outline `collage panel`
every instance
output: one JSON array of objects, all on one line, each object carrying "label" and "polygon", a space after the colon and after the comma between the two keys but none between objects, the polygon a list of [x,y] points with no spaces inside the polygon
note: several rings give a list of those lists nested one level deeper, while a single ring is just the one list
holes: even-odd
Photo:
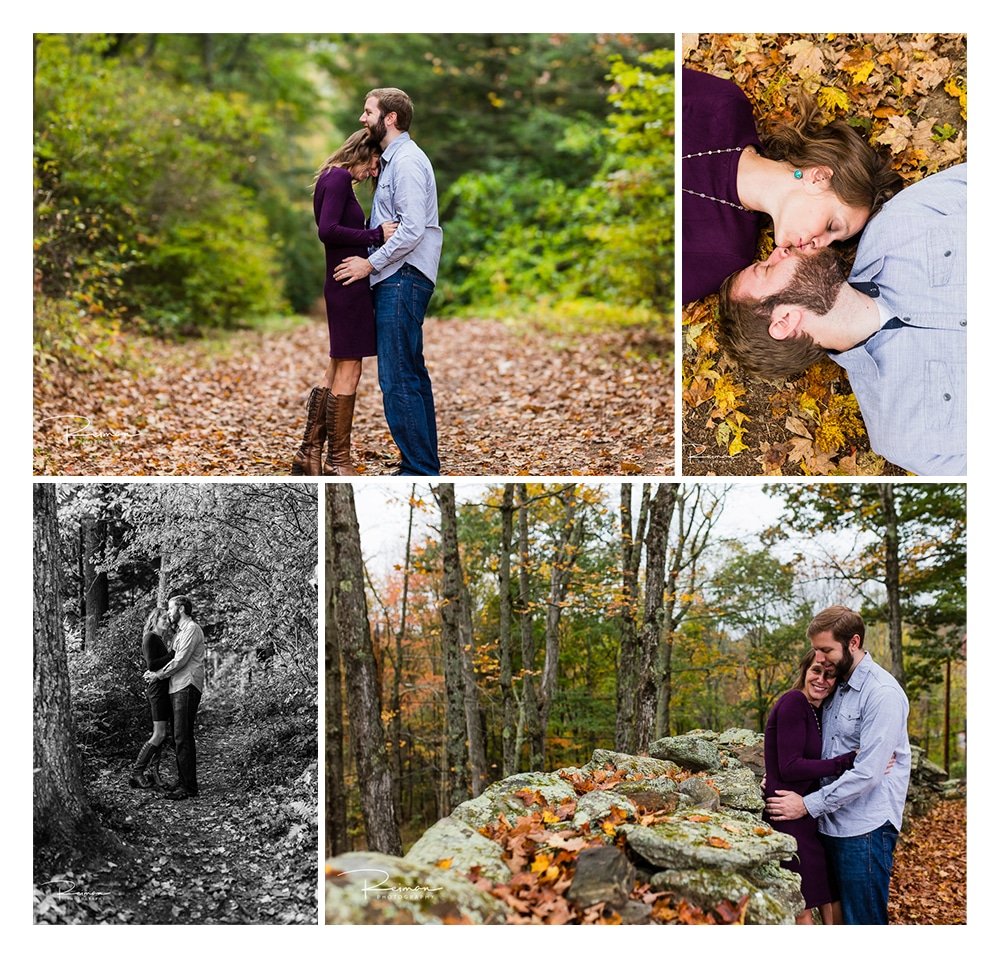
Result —
[{"label": "collage panel", "polygon": [[966,920],[966,486],[958,483],[622,483],[329,483],[325,488],[326,663],[325,922],[339,925],[965,924]]},{"label": "collage panel", "polygon": [[39,925],[317,925],[318,625],[317,489],[316,484],[34,483],[33,922]]},{"label": "collage panel", "polygon": [[679,62],[682,107],[681,182],[681,295],[683,334],[683,474],[690,476],[962,476],[966,474],[967,55],[965,34],[734,34],[684,34]]},{"label": "collage panel", "polygon": [[673,270],[674,55],[672,34],[616,33],[35,34],[34,476],[674,475]]}]

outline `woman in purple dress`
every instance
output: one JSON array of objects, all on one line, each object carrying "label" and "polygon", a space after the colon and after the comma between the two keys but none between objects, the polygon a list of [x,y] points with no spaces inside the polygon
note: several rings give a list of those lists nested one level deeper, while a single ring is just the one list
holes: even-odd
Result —
[{"label": "woman in purple dress", "polygon": [[[768,716],[764,738],[765,776],[765,799],[780,790],[789,790],[804,796],[820,789],[820,778],[838,776],[853,766],[855,751],[830,759],[822,760],[821,707],[835,685],[835,672],[832,664],[815,662],[816,653],[811,649],[801,662],[799,676],[795,686],[779,699]],[[839,904],[836,900],[836,884],[829,872],[824,849],[819,836],[817,820],[808,816],[793,821],[769,822],[772,827],[795,837],[798,845],[798,857],[783,866],[799,874],[806,907],[797,917],[798,924],[812,924],[812,908],[820,908],[824,924],[839,923]]]},{"label": "woman in purple dress", "polygon": [[[293,460],[291,475],[358,475],[351,462],[350,445],[356,392],[361,378],[363,357],[376,355],[374,312],[369,284],[365,283],[345,285],[334,280],[333,271],[348,256],[368,257],[370,247],[382,245],[395,231],[397,223],[384,223],[373,229],[365,229],[365,216],[353,190],[357,184],[377,177],[380,152],[365,130],[358,130],[323,163],[314,182],[314,211],[319,237],[326,250],[326,277],[324,289],[330,340],[329,360],[323,385],[312,388],[307,404],[307,420],[303,442]],[[327,448],[325,461],[321,452],[325,441]]]},{"label": "woman in purple dress", "polygon": [[817,107],[803,98],[798,104],[801,115],[796,122],[774,127],[759,138],[750,101],[734,82],[686,68],[682,72],[682,301],[687,304],[717,291],[727,275],[750,264],[756,257],[760,228],[772,219],[776,247],[818,248],[855,236],[874,212],[903,185],[900,176],[887,168],[887,164],[850,125],[838,120],[825,126],[816,123]]}]

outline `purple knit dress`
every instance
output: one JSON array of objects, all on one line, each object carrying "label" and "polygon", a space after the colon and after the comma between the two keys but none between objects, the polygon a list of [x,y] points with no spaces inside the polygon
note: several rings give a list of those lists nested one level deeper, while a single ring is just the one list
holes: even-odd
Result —
[{"label": "purple knit dress", "polygon": [[[773,797],[779,789],[806,795],[820,789],[820,777],[837,777],[853,765],[854,751],[825,761],[821,759],[822,743],[818,711],[813,708],[801,690],[793,689],[783,695],[773,707],[768,717],[764,742],[766,777],[765,797]],[[765,820],[776,830],[792,835],[798,842],[798,859],[782,863],[784,867],[800,874],[802,891],[808,909],[837,900],[836,885],[829,874],[825,853],[819,837],[817,820],[808,815],[793,821],[771,822],[765,812]]]},{"label": "purple knit dress", "polygon": [[740,151],[705,154],[705,151],[728,150],[752,145],[762,152],[750,103],[744,93],[733,82],[687,68],[682,71],[682,157],[681,186],[715,198],[682,193],[682,302],[686,304],[717,292],[722,282],[729,274],[750,264],[756,256],[760,229],[767,217],[726,204],[740,205],[736,185]]},{"label": "purple knit dress", "polygon": [[355,196],[350,172],[344,168],[333,167],[322,173],[316,184],[314,195],[314,210],[319,238],[326,248],[326,278],[324,288],[330,339],[330,356],[337,358],[358,358],[376,355],[375,325],[371,290],[367,279],[346,285],[333,279],[333,273],[337,265],[350,256],[368,257],[370,246],[382,245],[383,239],[381,228],[365,229],[364,213]]}]

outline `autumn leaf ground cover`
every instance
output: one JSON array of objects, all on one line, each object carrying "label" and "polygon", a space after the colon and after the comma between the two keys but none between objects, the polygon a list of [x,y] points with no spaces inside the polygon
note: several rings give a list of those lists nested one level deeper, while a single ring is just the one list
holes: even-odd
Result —
[{"label": "autumn leaf ground cover", "polygon": [[[157,791],[128,788],[128,767],[103,770],[88,790],[109,839],[98,852],[84,852],[70,865],[48,870],[36,862],[33,910],[36,924],[308,924],[317,922],[316,879],[317,832],[315,815],[316,765],[282,787],[249,787],[239,782],[232,769],[232,744],[217,712],[200,713],[198,745],[199,798],[181,802],[168,801]],[[165,779],[174,780],[171,750],[161,762]]]},{"label": "autumn leaf ground cover", "polygon": [[[864,132],[870,143],[889,152],[892,164],[907,184],[966,160],[966,54],[964,34],[693,34],[683,36],[683,64],[734,80],[749,97],[759,121],[790,119],[789,98],[799,88],[817,98],[825,120],[844,119]],[[717,332],[717,296],[711,296],[683,308],[683,472],[687,475],[906,475],[873,453],[845,373],[831,361],[817,364],[795,381],[769,384],[746,377],[720,349]],[[762,234],[759,253],[765,257],[773,248],[773,237],[768,229]]]},{"label": "autumn leaf ground cover", "polygon": [[[178,343],[124,334],[110,363],[74,370],[60,363],[37,368],[34,389],[34,474],[39,475],[285,476],[302,436],[305,398],[323,369],[328,345],[325,319],[316,317],[265,331],[244,331],[224,337]],[[425,352],[434,387],[443,475],[660,475],[673,473],[673,347],[665,333],[638,327],[562,335],[523,322],[512,325],[496,320],[426,320]],[[368,360],[358,396],[353,444],[356,466],[365,475],[389,474],[399,463],[383,414],[375,363]]]}]

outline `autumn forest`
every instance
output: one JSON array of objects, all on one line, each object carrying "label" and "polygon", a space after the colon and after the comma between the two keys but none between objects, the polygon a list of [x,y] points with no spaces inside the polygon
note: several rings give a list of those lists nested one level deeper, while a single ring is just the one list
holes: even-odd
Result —
[{"label": "autumn forest", "polygon": [[837,601],[860,609],[869,627],[866,649],[904,684],[911,702],[910,737],[955,776],[964,775],[965,689],[965,489],[958,485],[774,485],[758,489],[694,484],[518,484],[397,487],[328,486],[326,501],[327,569],[327,854],[366,846],[397,854],[426,827],[490,783],[515,772],[583,764],[596,747],[641,754],[654,739],[699,728],[762,730],[770,706],[791,683],[807,644],[804,627],[816,611]]}]

